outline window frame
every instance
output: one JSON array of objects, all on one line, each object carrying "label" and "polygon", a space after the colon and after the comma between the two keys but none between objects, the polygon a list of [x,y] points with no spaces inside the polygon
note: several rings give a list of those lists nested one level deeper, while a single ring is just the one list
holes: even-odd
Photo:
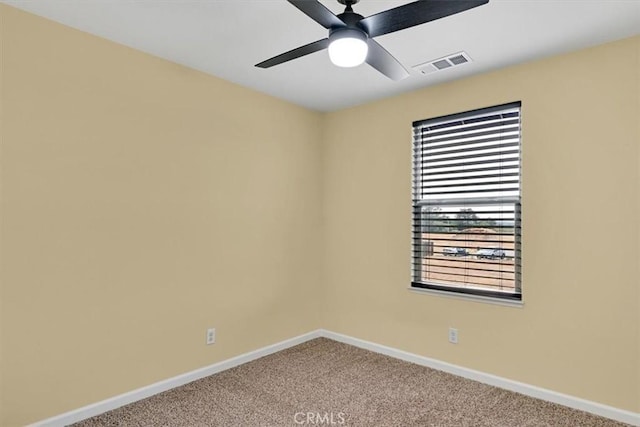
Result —
[{"label": "window frame", "polygon": [[[416,121],[412,125],[413,134],[412,147],[412,243],[411,270],[412,277],[410,289],[415,290],[429,290],[452,295],[486,298],[512,303],[522,303],[522,231],[522,107],[521,101],[514,102]],[[517,195],[505,196],[442,198],[425,198],[422,192],[423,168],[424,158],[420,153],[422,149],[423,139],[417,136],[417,130],[429,124],[438,124],[476,118],[494,113],[502,113],[515,108],[518,112],[518,143],[517,168],[518,174]],[[513,226],[514,292],[487,289],[488,285],[465,283],[458,286],[450,284],[440,283],[436,280],[422,280],[424,268],[423,230],[424,218],[423,206],[429,206],[461,205],[468,206],[481,205],[485,206],[496,205],[504,206],[512,204],[514,213]],[[479,287],[467,287],[472,284]]]}]

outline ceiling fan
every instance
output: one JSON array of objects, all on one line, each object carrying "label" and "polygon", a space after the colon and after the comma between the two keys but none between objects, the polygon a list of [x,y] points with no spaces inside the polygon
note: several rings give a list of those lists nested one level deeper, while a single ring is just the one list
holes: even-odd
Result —
[{"label": "ceiling fan", "polygon": [[328,48],[330,59],[335,65],[343,67],[354,67],[366,62],[381,73],[394,80],[402,80],[410,75],[401,63],[372,38],[408,28],[455,14],[486,4],[490,0],[419,0],[366,17],[354,12],[352,7],[360,0],[336,0],[347,7],[344,12],[336,16],[317,0],[286,0],[329,31],[328,37],[292,50],[256,64],[260,68],[268,68]]}]

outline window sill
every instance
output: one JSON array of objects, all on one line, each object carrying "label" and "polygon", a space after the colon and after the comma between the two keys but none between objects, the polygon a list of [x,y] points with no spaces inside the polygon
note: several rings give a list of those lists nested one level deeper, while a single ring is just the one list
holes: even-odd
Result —
[{"label": "window sill", "polygon": [[462,294],[430,289],[411,287],[406,288],[412,292],[419,294],[424,294],[433,295],[441,297],[462,300],[483,303],[505,306],[515,308],[523,308],[525,302],[521,301],[508,300],[496,297],[491,297],[468,294]]}]

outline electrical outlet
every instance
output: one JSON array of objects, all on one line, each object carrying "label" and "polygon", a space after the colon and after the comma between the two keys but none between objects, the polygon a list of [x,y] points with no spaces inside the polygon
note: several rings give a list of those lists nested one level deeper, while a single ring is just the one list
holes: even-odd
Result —
[{"label": "electrical outlet", "polygon": [[458,342],[458,330],[450,327],[449,330],[449,342],[455,344],[459,343]]},{"label": "electrical outlet", "polygon": [[206,344],[209,345],[214,344],[215,342],[215,337],[216,333],[215,332],[215,328],[208,328],[206,334]]}]

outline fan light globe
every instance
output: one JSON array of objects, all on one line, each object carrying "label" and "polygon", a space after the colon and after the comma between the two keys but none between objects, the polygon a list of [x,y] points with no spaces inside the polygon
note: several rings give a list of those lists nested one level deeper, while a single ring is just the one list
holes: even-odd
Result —
[{"label": "fan light globe", "polygon": [[340,67],[355,67],[362,64],[366,59],[368,51],[368,45],[366,39],[366,35],[361,31],[353,29],[345,29],[334,32],[330,37],[330,43],[328,50],[330,59],[333,64]]}]

